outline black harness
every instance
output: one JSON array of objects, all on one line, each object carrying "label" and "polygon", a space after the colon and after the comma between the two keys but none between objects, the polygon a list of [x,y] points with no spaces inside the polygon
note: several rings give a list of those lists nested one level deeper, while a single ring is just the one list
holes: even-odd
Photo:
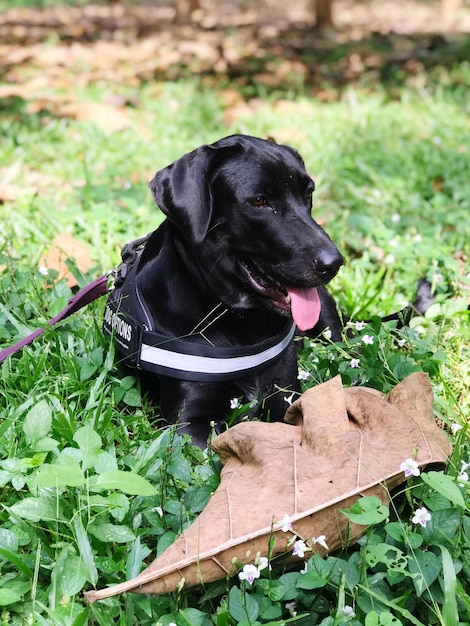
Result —
[{"label": "black harness", "polygon": [[[117,349],[126,364],[150,372],[183,380],[205,382],[235,380],[254,373],[267,367],[279,359],[288,348],[295,334],[296,326],[292,320],[287,320],[281,331],[269,339],[247,347],[220,347],[207,343],[199,343],[180,337],[168,337],[150,330],[152,325],[150,312],[135,280],[140,256],[150,235],[146,236],[127,244],[122,251],[122,262],[114,272],[114,287],[109,295],[104,315],[103,332],[114,337]],[[121,293],[124,282],[127,288],[125,296]],[[147,324],[138,319],[148,320]]]}]

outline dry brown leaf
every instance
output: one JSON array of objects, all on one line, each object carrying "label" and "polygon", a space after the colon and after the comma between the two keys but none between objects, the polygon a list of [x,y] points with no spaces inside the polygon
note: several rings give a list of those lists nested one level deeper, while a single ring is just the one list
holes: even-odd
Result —
[{"label": "dry brown leaf", "polygon": [[25,86],[21,84],[12,83],[14,84],[8,84],[0,85],[0,99],[14,97],[18,97],[24,99],[26,98],[25,93]]},{"label": "dry brown leaf", "polygon": [[7,182],[0,182],[0,204],[13,201],[24,195],[29,194],[34,194],[35,191],[34,188],[21,186]]},{"label": "dry brown leaf", "polygon": [[223,120],[226,125],[230,126],[238,120],[252,116],[254,112],[251,106],[247,103],[243,101],[230,107],[225,110],[223,114]]},{"label": "dry brown leaf", "polygon": [[242,94],[238,91],[234,89],[221,89],[217,94],[218,99],[224,108],[229,108],[243,104],[244,100]]},{"label": "dry brown leaf", "polygon": [[24,195],[30,195],[36,193],[36,188],[30,184],[26,185],[18,184],[18,180],[22,171],[22,166],[20,162],[16,162],[8,167],[0,169],[0,203],[2,203],[13,201]]},{"label": "dry brown leaf", "polygon": [[58,272],[58,280],[65,278],[69,286],[73,287],[77,285],[77,281],[66,265],[67,258],[74,259],[79,270],[85,273],[93,267],[94,263],[87,247],[77,240],[71,235],[67,233],[61,233],[55,237],[50,248],[41,259],[39,265],[48,269],[52,269]]},{"label": "dry brown leaf", "polygon": [[284,99],[280,99],[274,103],[274,108],[279,114],[287,116],[302,116],[300,115],[311,113],[311,105],[304,102],[299,102],[292,100]]},{"label": "dry brown leaf", "polygon": [[285,128],[277,129],[270,133],[270,135],[277,143],[281,143],[291,145],[294,147],[304,145],[308,142],[308,138],[305,132],[298,128],[293,127],[289,128]]},{"label": "dry brown leaf", "polygon": [[80,122],[92,122],[102,130],[109,133],[120,131],[131,127],[132,123],[126,111],[105,104],[93,102],[78,102],[76,103],[67,104],[59,108],[60,114],[74,119]]},{"label": "dry brown leaf", "polygon": [[15,200],[21,196],[28,195],[37,194],[41,196],[46,196],[52,193],[57,194],[57,191],[66,189],[70,187],[70,183],[62,178],[48,173],[33,170],[27,167],[20,161],[15,161],[8,167],[0,168],[0,203]]},{"label": "dry brown leaf", "polygon": [[248,102],[242,101],[238,104],[236,104],[225,111],[223,116],[224,122],[228,125],[240,119],[244,119],[262,111],[264,109],[270,107],[263,100],[255,98]]},{"label": "dry brown leaf", "polygon": [[[239,565],[255,561],[256,555],[299,559],[291,554],[294,536],[303,539],[314,553],[325,554],[325,549],[314,538],[324,534],[330,552],[357,540],[366,530],[365,526],[352,523],[340,511],[353,505],[359,496],[374,496],[387,503],[393,489],[407,480],[400,464],[412,455],[421,468],[431,464],[444,464],[451,450],[447,437],[437,425],[433,413],[433,394],[428,375],[422,372],[412,374],[394,388],[388,396],[369,388],[343,388],[340,376],[306,391],[287,411],[284,423],[243,422],[227,430],[212,442],[212,448],[219,453],[223,466],[220,484],[197,519],[136,578],[107,589],[86,592],[87,599],[92,602],[127,591],[160,594],[202,583],[206,583],[236,574]],[[291,526],[290,531],[279,521],[289,515]]]}]

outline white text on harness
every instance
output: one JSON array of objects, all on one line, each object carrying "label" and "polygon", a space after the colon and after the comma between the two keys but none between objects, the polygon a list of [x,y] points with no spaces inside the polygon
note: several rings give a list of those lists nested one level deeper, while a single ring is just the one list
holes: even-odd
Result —
[{"label": "white text on harness", "polygon": [[113,312],[111,308],[107,304],[104,314],[104,320],[107,325],[119,336],[124,339],[130,342],[132,338],[132,326],[127,322],[121,318],[119,316],[116,312]]}]

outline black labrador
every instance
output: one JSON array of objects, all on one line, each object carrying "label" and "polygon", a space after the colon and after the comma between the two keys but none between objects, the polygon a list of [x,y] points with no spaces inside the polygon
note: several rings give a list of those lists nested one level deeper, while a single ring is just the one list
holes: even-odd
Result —
[{"label": "black labrador", "polygon": [[157,173],[150,184],[154,200],[168,218],[152,234],[124,253],[122,265],[105,314],[105,328],[114,332],[118,348],[130,363],[141,369],[144,388],[158,396],[162,418],[171,423],[180,422],[182,431],[191,434],[195,444],[205,447],[212,425],[223,423],[234,397],[253,404],[253,415],[276,420],[282,419],[286,408],[285,395],[299,390],[296,351],[293,338],[295,328],[314,337],[329,326],[333,339],[340,339],[342,326],[334,301],[324,287],[343,265],[343,257],[327,234],[311,217],[313,183],[298,152],[289,147],[246,135],[233,135],[210,145],[200,147]]}]

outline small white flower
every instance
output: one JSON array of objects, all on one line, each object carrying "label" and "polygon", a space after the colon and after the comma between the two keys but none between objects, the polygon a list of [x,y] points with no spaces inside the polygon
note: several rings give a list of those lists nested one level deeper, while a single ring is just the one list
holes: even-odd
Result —
[{"label": "small white flower", "polygon": [[353,368],[358,368],[360,365],[360,360],[355,358],[352,358],[350,362],[350,367]]},{"label": "small white flower", "polygon": [[364,335],[362,338],[362,342],[367,345],[372,345],[374,342],[374,337],[370,335]]},{"label": "small white flower", "polygon": [[268,567],[271,569],[268,558],[261,555],[257,561],[257,566],[259,571],[260,571]]},{"label": "small white flower", "polygon": [[461,461],[460,466],[460,471],[457,477],[457,482],[463,487],[467,482],[468,484],[468,471],[466,471],[470,468],[470,464],[465,461]]},{"label": "small white flower", "polygon": [[425,333],[425,328],[421,325],[419,325],[414,328],[415,332],[419,335],[421,335]]},{"label": "small white flower", "polygon": [[304,558],[305,552],[308,549],[307,546],[303,540],[297,540],[294,545],[293,552],[291,553],[295,556],[297,556],[300,558]]},{"label": "small white flower", "polygon": [[395,238],[391,238],[393,239],[389,240],[389,245],[396,248],[399,244],[399,241]]},{"label": "small white flower", "polygon": [[364,321],[356,321],[355,323],[355,327],[356,331],[360,332],[361,331],[365,328],[366,324]]},{"label": "small white flower", "polygon": [[404,471],[406,478],[410,477],[411,475],[415,476],[419,476],[420,472],[419,467],[417,462],[411,458],[409,458],[402,462],[400,466],[400,470]]},{"label": "small white flower", "polygon": [[45,277],[49,275],[49,272],[48,268],[44,266],[40,266],[38,270],[40,275]]},{"label": "small white flower", "polygon": [[383,263],[386,265],[391,265],[395,263],[395,256],[392,254],[387,254],[383,260]]},{"label": "small white flower", "polygon": [[400,214],[396,213],[393,213],[391,216],[391,222],[394,224],[396,224],[400,222],[401,221],[401,217]]},{"label": "small white flower", "polygon": [[330,329],[326,329],[323,333],[324,337],[327,339],[331,339],[332,333]]},{"label": "small white flower", "polygon": [[463,426],[457,423],[453,423],[451,426],[451,430],[453,434],[455,434],[463,428]]},{"label": "small white flower", "polygon": [[236,409],[240,407],[240,400],[237,398],[232,398],[230,401],[230,407],[232,410]]},{"label": "small white flower", "polygon": [[170,622],[168,626],[176,626],[178,625],[174,622]]},{"label": "small white flower", "polygon": [[431,515],[425,507],[421,507],[423,508],[418,508],[414,513],[414,515],[412,519],[412,523],[416,524],[420,524],[422,527],[426,527],[427,522],[431,520]]},{"label": "small white flower", "polygon": [[259,578],[260,574],[259,568],[252,564],[246,564],[243,568],[238,575],[241,581],[245,580],[251,585],[256,578]]},{"label": "small white flower", "polygon": [[313,539],[313,544],[317,544],[321,545],[324,549],[328,550],[329,549],[327,544],[325,535],[319,535],[319,536]]},{"label": "small white flower", "polygon": [[295,617],[297,614],[296,609],[297,605],[295,601],[291,601],[293,602],[287,602],[285,605],[286,610],[287,610],[292,617]]},{"label": "small white flower", "polygon": [[413,238],[413,242],[418,243],[420,243],[422,240],[422,235],[420,233],[416,233]]},{"label": "small white flower", "polygon": [[403,338],[404,339],[399,339],[397,342],[398,346],[400,347],[404,347],[406,345],[407,341],[407,340]]},{"label": "small white flower", "polygon": [[282,532],[288,532],[293,530],[292,522],[290,516],[286,514],[285,514],[282,519],[282,520],[278,521],[277,524],[280,524]]},{"label": "small white flower", "polygon": [[354,608],[348,605],[345,605],[343,609],[343,612],[344,616],[350,618],[355,617],[355,613]]},{"label": "small white flower", "polygon": [[304,370],[300,370],[297,377],[299,381],[300,380],[306,380],[309,378],[309,374],[308,372]]},{"label": "small white flower", "polygon": [[284,397],[284,401],[290,406],[291,404],[292,406],[293,400],[295,393],[292,393],[290,396],[286,397]]}]

